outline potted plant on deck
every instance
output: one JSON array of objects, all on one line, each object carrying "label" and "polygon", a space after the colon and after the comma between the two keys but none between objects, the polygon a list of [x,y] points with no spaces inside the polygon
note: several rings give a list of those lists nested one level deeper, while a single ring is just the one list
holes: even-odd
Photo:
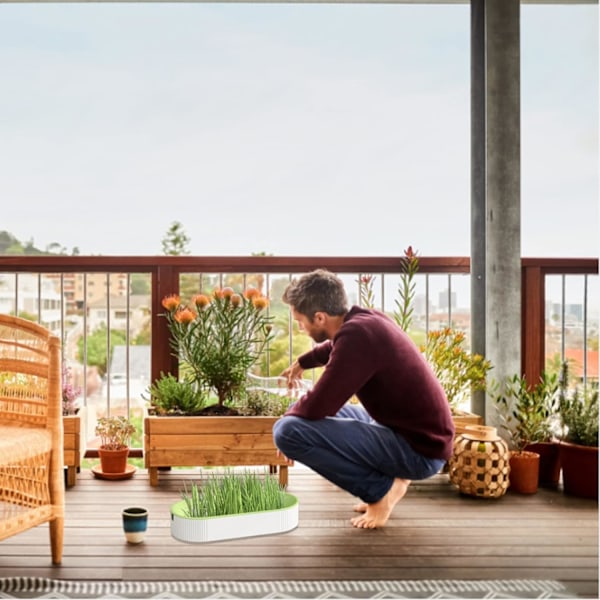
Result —
[{"label": "potted plant on deck", "polygon": [[557,374],[543,373],[538,383],[531,387],[524,376],[514,375],[501,386],[496,383],[491,385],[491,397],[495,401],[502,428],[508,435],[511,446],[510,467],[510,489],[522,493],[535,493],[539,485],[554,487],[558,485],[560,470],[558,458],[558,447],[555,442],[554,429],[554,421],[557,409],[559,384]]},{"label": "potted plant on deck", "polygon": [[96,434],[100,437],[100,444],[98,451],[100,462],[99,467],[93,467],[92,470],[95,476],[105,479],[124,479],[133,475],[135,468],[127,463],[131,436],[135,433],[135,426],[124,416],[99,417],[95,430]]},{"label": "potted plant on deck", "polygon": [[559,405],[559,412],[562,429],[562,440],[559,446],[560,450],[560,458],[563,475],[563,484],[564,492],[571,495],[587,498],[598,499],[598,429],[599,425],[598,388],[593,388],[589,385],[582,390],[576,386],[569,394],[568,381],[568,364],[564,362],[561,369]]},{"label": "potted plant on deck", "polygon": [[[170,333],[171,351],[179,360],[179,377],[166,373],[150,387],[150,412],[144,420],[144,451],[145,465],[149,472],[151,485],[158,485],[158,468],[174,466],[254,465],[269,465],[272,471],[279,469],[281,485],[287,485],[287,464],[277,454],[272,438],[272,427],[291,399],[286,395],[271,394],[250,381],[249,372],[264,354],[267,344],[272,338],[272,320],[267,311],[268,301],[256,288],[250,288],[239,294],[229,287],[215,289],[212,294],[196,294],[187,305],[176,295],[167,296],[162,302]],[[277,409],[269,416],[264,416],[264,405]],[[177,398],[178,390],[186,397]]]}]

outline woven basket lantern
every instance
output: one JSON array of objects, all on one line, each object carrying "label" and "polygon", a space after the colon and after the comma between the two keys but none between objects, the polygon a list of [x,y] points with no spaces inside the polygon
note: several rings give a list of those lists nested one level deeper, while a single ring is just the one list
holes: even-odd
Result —
[{"label": "woven basket lantern", "polygon": [[472,425],[467,427],[465,431],[455,437],[452,456],[449,461],[449,471],[450,481],[458,487],[461,493],[482,498],[497,498],[504,495],[509,485],[509,451],[506,442],[497,434],[497,430],[493,427]]}]

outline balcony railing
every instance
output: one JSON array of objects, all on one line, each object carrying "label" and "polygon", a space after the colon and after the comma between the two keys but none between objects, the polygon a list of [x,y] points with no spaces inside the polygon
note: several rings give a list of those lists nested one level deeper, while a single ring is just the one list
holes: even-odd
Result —
[{"label": "balcony railing", "polygon": [[[54,330],[62,337],[64,361],[75,366],[76,383],[83,388],[82,403],[102,414],[124,410],[128,415],[144,406],[144,390],[163,372],[176,372],[177,364],[169,348],[169,335],[161,304],[163,296],[180,292],[184,299],[201,290],[209,291],[216,285],[229,285],[238,289],[250,284],[260,288],[271,298],[271,309],[275,310],[285,286],[294,276],[319,268],[331,269],[344,279],[351,304],[360,302],[361,275],[373,275],[373,303],[390,314],[395,311],[402,264],[401,257],[185,257],[45,256],[0,256],[0,312],[24,315]],[[575,372],[584,383],[598,379],[598,259],[528,259],[522,259],[522,371],[531,382],[537,381],[549,362],[567,359],[578,361]],[[417,343],[424,341],[428,330],[448,326],[470,332],[470,298],[469,259],[465,257],[420,257],[413,304],[414,316],[410,334]],[[267,362],[266,375],[277,375],[300,349],[297,337],[292,335],[293,323],[289,316],[278,324],[280,359]]]}]

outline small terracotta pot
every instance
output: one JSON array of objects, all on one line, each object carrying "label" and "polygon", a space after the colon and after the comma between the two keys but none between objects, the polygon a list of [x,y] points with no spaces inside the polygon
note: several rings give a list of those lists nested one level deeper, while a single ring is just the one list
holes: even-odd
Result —
[{"label": "small terracotta pot", "polygon": [[127,460],[129,453],[129,449],[128,447],[118,450],[108,450],[101,447],[97,450],[99,455],[103,473],[125,473],[127,466]]},{"label": "small terracotta pot", "polygon": [[537,452],[526,451],[520,452],[511,452],[509,462],[510,466],[509,489],[512,491],[523,494],[533,494],[537,492],[538,487],[540,456]]}]

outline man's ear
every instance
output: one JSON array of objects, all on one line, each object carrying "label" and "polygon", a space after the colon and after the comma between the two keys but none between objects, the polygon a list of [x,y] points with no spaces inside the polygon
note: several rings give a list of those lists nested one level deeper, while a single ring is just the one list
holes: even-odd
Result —
[{"label": "man's ear", "polygon": [[319,326],[323,326],[324,325],[326,321],[327,315],[326,313],[321,311],[317,311],[314,315],[313,322]]}]

